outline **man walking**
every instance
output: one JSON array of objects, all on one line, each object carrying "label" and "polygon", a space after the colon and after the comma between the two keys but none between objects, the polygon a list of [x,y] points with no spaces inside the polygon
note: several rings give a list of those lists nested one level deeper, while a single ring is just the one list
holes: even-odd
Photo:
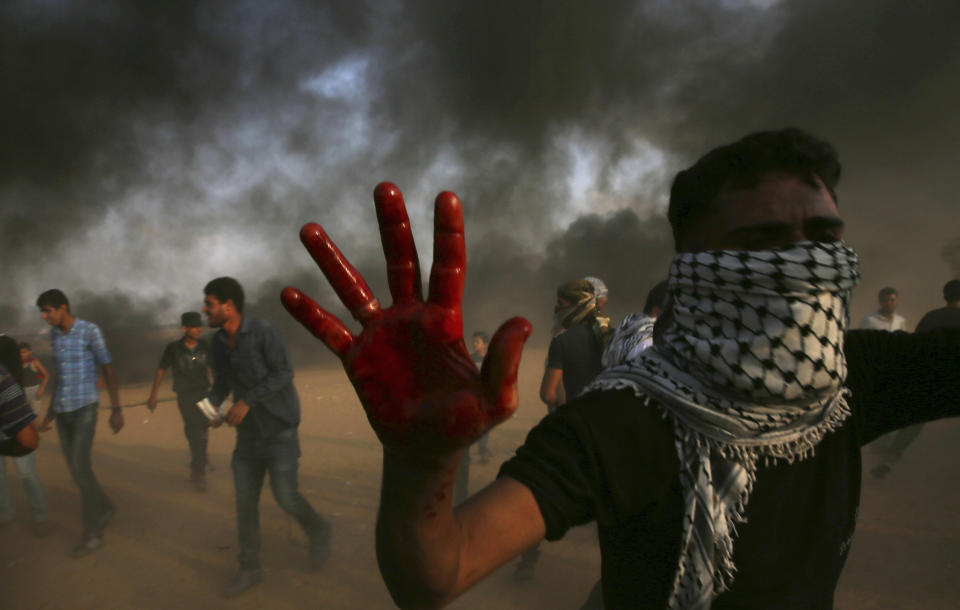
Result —
[{"label": "man walking", "polygon": [[190,479],[196,491],[205,491],[206,485],[207,449],[209,422],[197,406],[197,402],[206,397],[210,389],[209,370],[211,361],[209,344],[201,336],[203,330],[201,314],[197,312],[186,312],[181,315],[182,338],[167,345],[162,355],[147,404],[152,413],[156,408],[158,401],[158,390],[167,369],[173,368],[173,389],[177,396],[177,403],[184,425],[184,431],[191,455],[190,470]]},{"label": "man walking", "polygon": [[310,569],[318,569],[328,558],[331,533],[331,526],[317,514],[298,490],[297,468],[300,451],[297,427],[300,421],[300,404],[293,382],[293,370],[277,328],[265,321],[243,315],[244,292],[238,281],[229,277],[220,277],[209,282],[204,289],[204,311],[211,327],[218,328],[211,345],[214,379],[210,400],[217,407],[232,393],[234,402],[225,416],[225,422],[237,428],[237,440],[232,459],[236,499],[240,570],[223,593],[226,598],[241,594],[262,580],[259,558],[260,538],[258,503],[265,476],[269,471],[271,488],[278,504],[296,519],[308,536],[308,559]]},{"label": "man walking", "polygon": [[120,406],[117,384],[110,356],[101,331],[97,325],[73,316],[67,296],[57,288],[41,293],[36,302],[43,318],[51,327],[50,341],[56,368],[56,386],[40,429],[47,432],[55,419],[62,450],[71,474],[81,493],[83,510],[83,533],[80,541],[70,552],[71,557],[78,558],[91,554],[104,545],[102,531],[115,515],[114,506],[102,489],[93,473],[91,453],[98,412],[97,366],[102,371],[111,404],[110,425],[115,435],[124,427],[124,418]]}]

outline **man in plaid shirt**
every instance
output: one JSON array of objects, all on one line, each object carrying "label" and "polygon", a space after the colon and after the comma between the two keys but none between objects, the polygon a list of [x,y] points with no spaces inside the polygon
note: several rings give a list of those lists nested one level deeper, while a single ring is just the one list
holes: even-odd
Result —
[{"label": "man in plaid shirt", "polygon": [[56,389],[52,394],[49,407],[40,429],[46,432],[55,418],[62,450],[72,475],[81,492],[83,511],[83,535],[78,545],[71,550],[70,555],[76,558],[91,554],[104,545],[102,531],[114,515],[115,509],[95,478],[92,469],[91,452],[97,417],[99,394],[97,387],[97,365],[101,368],[112,406],[109,422],[115,434],[123,428],[124,420],[120,406],[116,381],[109,354],[99,327],[93,323],[77,318],[71,313],[69,302],[63,291],[52,289],[41,294],[36,301],[43,318],[51,327],[50,341],[57,368]]}]

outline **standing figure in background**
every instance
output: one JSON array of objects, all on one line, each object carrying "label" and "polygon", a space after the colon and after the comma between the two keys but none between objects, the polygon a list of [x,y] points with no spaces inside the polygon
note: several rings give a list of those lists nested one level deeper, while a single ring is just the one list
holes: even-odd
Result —
[{"label": "standing figure in background", "polygon": [[[26,432],[36,435],[32,421],[36,417],[31,409],[32,403],[26,390],[21,383],[22,376],[27,374],[28,366],[21,364],[22,348],[11,338],[3,334],[0,338],[0,364],[6,373],[0,386],[0,402],[4,405],[0,410],[18,414],[13,423],[31,428]],[[24,489],[32,515],[31,531],[35,536],[45,537],[53,531],[43,489],[36,470],[36,451],[12,459]],[[7,476],[6,460],[0,455],[0,527],[13,521],[13,509]],[[25,398],[28,407],[24,409],[22,402]]]},{"label": "standing figure in background", "polygon": [[191,454],[190,479],[196,491],[204,491],[206,487],[207,450],[209,422],[197,406],[198,402],[207,396],[210,388],[209,368],[211,361],[209,343],[201,337],[203,330],[201,313],[187,312],[181,315],[182,338],[167,345],[162,355],[147,404],[152,413],[157,407],[159,386],[163,379],[166,369],[173,368],[173,389],[177,396],[178,407],[184,424],[184,431]]},{"label": "standing figure in background", "polygon": [[602,356],[602,364],[604,368],[625,364],[653,344],[654,325],[663,308],[667,293],[667,280],[663,280],[657,284],[648,292],[643,311],[630,314],[623,319],[614,332]]},{"label": "standing figure in background", "polygon": [[[915,424],[892,433],[876,442],[876,451],[880,453],[880,462],[870,471],[875,478],[885,478],[890,472],[895,464],[900,460],[905,449],[914,442],[921,432],[924,424]],[[916,333],[924,333],[943,328],[960,328],[960,280],[951,280],[943,286],[943,296],[946,302],[946,306],[929,312],[923,316],[916,329]]]},{"label": "standing figure in background", "polygon": [[[225,416],[226,422],[237,429],[237,440],[232,459],[236,499],[240,570],[222,594],[234,598],[263,580],[259,560],[260,534],[258,506],[265,476],[269,471],[271,488],[278,504],[297,520],[308,536],[309,569],[318,569],[329,556],[331,529],[329,523],[319,516],[299,492],[297,474],[300,451],[298,428],[301,416],[299,399],[293,383],[293,369],[278,330],[266,321],[243,315],[244,292],[238,281],[229,277],[220,277],[209,282],[204,289],[204,310],[210,326],[218,329],[211,342],[214,381],[209,401],[217,407],[232,393],[234,402]],[[211,425],[220,425],[216,419]]]},{"label": "standing figure in background", "polygon": [[863,319],[860,325],[860,329],[867,329],[891,331],[906,331],[906,321],[904,317],[895,312],[900,302],[898,293],[896,289],[892,287],[884,287],[879,291],[878,298],[878,310],[870,314]]},{"label": "standing figure in background", "polygon": [[[555,309],[555,326],[563,329],[552,338],[540,390],[540,397],[550,413],[554,413],[560,405],[577,397],[582,389],[603,369],[601,362],[606,340],[610,333],[609,320],[600,314],[600,309],[607,301],[606,285],[596,278],[584,278],[561,285],[557,290],[557,299]],[[533,578],[535,566],[540,554],[538,544],[522,555],[515,572],[516,580],[528,580]]]},{"label": "standing figure in background", "polygon": [[34,408],[38,409],[38,402],[44,395],[49,378],[49,373],[39,359],[32,354],[32,348],[30,344],[26,342],[20,342],[18,347],[23,365],[23,389],[29,400]]},{"label": "standing figure in background", "polygon": [[57,288],[41,293],[36,302],[43,318],[51,327],[50,341],[57,370],[57,383],[40,429],[47,432],[55,419],[62,450],[71,474],[81,493],[83,510],[83,533],[80,541],[70,552],[71,557],[78,558],[91,554],[103,546],[103,530],[115,516],[115,507],[104,492],[93,473],[91,455],[99,404],[99,393],[97,387],[97,366],[102,371],[111,404],[110,426],[116,435],[123,427],[124,423],[112,361],[101,331],[97,325],[73,316],[66,295]]},{"label": "standing figure in background", "polygon": [[[470,355],[479,370],[482,366],[482,362],[486,355],[490,338],[486,332],[481,331],[477,331],[473,333],[471,344],[473,350]],[[485,464],[489,462],[491,455],[488,444],[489,442],[489,431],[479,438],[476,444],[478,449],[478,463]]]}]

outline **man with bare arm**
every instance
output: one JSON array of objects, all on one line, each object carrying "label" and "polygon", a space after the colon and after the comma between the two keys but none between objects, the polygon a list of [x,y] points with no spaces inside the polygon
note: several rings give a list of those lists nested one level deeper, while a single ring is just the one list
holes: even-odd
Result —
[{"label": "man with bare arm", "polygon": [[92,467],[92,448],[99,407],[99,392],[97,388],[97,366],[102,371],[111,404],[109,424],[115,435],[124,427],[124,419],[119,401],[118,389],[111,358],[101,331],[97,325],[73,316],[67,296],[57,288],[41,293],[36,302],[42,317],[51,326],[50,342],[56,367],[56,388],[52,393],[47,411],[39,430],[48,431],[55,419],[62,450],[71,474],[81,493],[83,520],[83,533],[80,541],[70,552],[71,557],[78,558],[91,554],[103,546],[103,530],[114,517],[115,508],[96,479]]},{"label": "man with bare arm", "polygon": [[318,224],[305,225],[300,238],[363,331],[357,336],[295,287],[283,290],[286,309],[340,357],[384,449],[383,480],[376,541],[380,571],[395,601],[402,607],[441,607],[540,539],[557,540],[572,526],[597,521],[602,555],[604,601],[607,608],[830,608],[855,527],[861,474],[860,446],[892,429],[960,413],[960,330],[916,334],[846,331],[848,295],[858,279],[856,254],[845,244],[834,191],[841,171],[833,147],[798,129],[756,133],[710,152],[674,179],[669,214],[678,251],[670,270],[667,306],[658,323],[654,344],[627,365],[606,369],[584,393],[540,421],[494,482],[453,510],[448,492],[460,451],[517,408],[516,369],[530,326],[524,319],[510,319],[495,333],[480,373],[471,364],[462,337],[460,303],[466,271],[461,203],[452,192],[436,198],[434,261],[427,300],[422,299],[416,252],[401,194],[393,184],[379,184],[374,194],[394,304],[384,308]]}]

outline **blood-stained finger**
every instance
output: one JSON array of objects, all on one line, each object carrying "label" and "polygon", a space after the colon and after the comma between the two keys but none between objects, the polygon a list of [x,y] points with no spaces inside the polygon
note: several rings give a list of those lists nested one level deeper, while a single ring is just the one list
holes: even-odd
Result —
[{"label": "blood-stained finger", "polygon": [[459,309],[464,288],[466,263],[464,229],[462,207],[459,199],[453,192],[445,191],[439,194],[435,200],[434,233],[434,256],[429,289],[429,301],[442,307]]},{"label": "blood-stained finger", "polygon": [[505,322],[496,332],[492,338],[481,369],[481,384],[491,420],[498,422],[504,420],[516,409],[518,403],[517,376],[523,347],[533,328],[525,318],[515,317]]},{"label": "blood-stained finger", "polygon": [[325,311],[310,298],[294,287],[285,287],[281,294],[281,300],[286,310],[309,331],[320,340],[334,353],[342,359],[353,344],[354,337],[339,319]]},{"label": "blood-stained finger", "polygon": [[302,227],[300,234],[302,242],[330,283],[335,292],[354,318],[363,324],[372,317],[380,313],[380,306],[362,276],[348,261],[318,223],[308,223]]},{"label": "blood-stained finger", "polygon": [[418,257],[402,193],[397,186],[389,182],[382,182],[374,189],[374,198],[382,243],[386,261],[388,282],[394,303],[402,303],[422,300],[421,278]]}]

